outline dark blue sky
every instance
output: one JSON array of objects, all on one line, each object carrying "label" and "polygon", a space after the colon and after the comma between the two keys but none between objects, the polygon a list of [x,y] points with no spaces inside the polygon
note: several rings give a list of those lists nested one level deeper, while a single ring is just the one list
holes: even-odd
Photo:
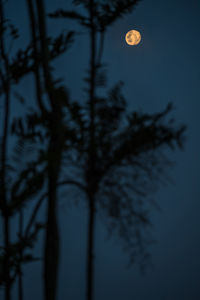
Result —
[{"label": "dark blue sky", "polygon": [[[120,20],[110,28],[106,37],[103,61],[108,64],[108,71],[109,85],[121,79],[125,82],[124,92],[130,107],[148,112],[155,112],[164,109],[168,102],[172,101],[176,108],[173,114],[177,122],[187,124],[188,128],[184,151],[170,154],[171,159],[176,161],[176,166],[167,173],[174,183],[163,185],[153,197],[160,206],[161,212],[152,207],[152,235],[157,242],[150,248],[153,266],[149,265],[145,275],[140,274],[137,264],[127,270],[128,257],[122,250],[120,242],[115,236],[112,240],[107,240],[104,228],[99,220],[97,227],[96,249],[95,300],[123,300],[200,300],[200,219],[199,215],[200,207],[200,182],[199,178],[200,162],[200,120],[199,115],[200,107],[200,3],[196,0],[187,1],[181,0],[170,0],[166,1],[154,0],[143,0],[131,14]],[[75,208],[63,199],[60,204],[60,227],[62,238],[59,290],[59,300],[68,299],[84,299],[85,294],[86,222],[86,207]],[[73,97],[81,100],[83,83],[81,81],[85,75],[82,71],[87,67],[88,55],[88,39],[81,28],[81,34],[77,36],[76,41],[66,56],[57,60],[57,73],[64,77]],[[25,279],[26,283],[25,293],[28,300],[42,299],[42,280],[38,272],[38,263],[26,267]],[[25,16],[25,1],[18,0],[17,7],[15,1],[10,0],[8,6],[12,16],[21,27],[22,32],[27,36],[28,26]],[[126,32],[131,29],[138,29],[142,36],[142,42],[136,47],[131,47],[125,44],[124,37]],[[75,25],[53,20],[49,24],[49,33],[57,33],[63,25],[67,29],[78,29]],[[48,12],[60,6],[64,8],[68,1],[60,0],[54,1],[46,1]],[[24,93],[28,95],[28,88],[23,85]]]}]

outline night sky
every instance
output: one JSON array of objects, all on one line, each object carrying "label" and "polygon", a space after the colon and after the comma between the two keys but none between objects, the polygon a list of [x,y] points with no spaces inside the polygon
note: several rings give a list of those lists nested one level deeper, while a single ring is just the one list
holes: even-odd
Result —
[{"label": "night sky", "polygon": [[[151,264],[147,265],[145,274],[141,273],[137,264],[127,269],[128,259],[127,253],[123,252],[120,241],[116,236],[108,241],[105,229],[99,219],[97,224],[95,268],[95,300],[123,300],[200,300],[200,294],[200,182],[199,178],[200,164],[200,58],[200,3],[196,0],[187,1],[183,0],[170,0],[166,1],[154,0],[143,0],[132,13],[115,23],[109,30],[106,36],[103,60],[107,64],[108,80],[109,87],[119,80],[125,81],[124,93],[130,108],[147,112],[158,112],[164,109],[168,102],[173,102],[175,109],[172,114],[178,124],[187,124],[187,128],[185,146],[183,151],[169,152],[169,158],[176,162],[175,166],[167,172],[171,182],[160,185],[158,190],[153,196],[160,210],[152,206],[151,219],[153,226],[150,231],[155,242],[149,249],[151,256]],[[85,270],[87,210],[84,204],[73,205],[73,192],[69,192],[72,199],[68,201],[62,196],[59,206],[61,241],[61,256],[59,282],[59,300],[66,299],[85,299]],[[84,71],[87,67],[88,59],[88,38],[81,28],[71,22],[50,20],[48,24],[49,34],[59,33],[62,28],[80,31],[71,49],[63,56],[56,60],[56,74],[63,78],[70,91],[71,97],[81,101],[83,84]],[[25,266],[25,299],[31,300],[42,299],[42,271],[40,262]],[[10,0],[7,5],[7,11],[19,27],[23,36],[19,43],[24,44],[29,38],[25,1],[20,0],[16,1]],[[124,37],[127,31],[133,29],[140,30],[142,37],[142,42],[136,47],[128,46],[125,42]],[[70,6],[69,1],[61,0],[47,0],[46,5],[47,11],[51,12],[56,8]],[[30,93],[32,82],[30,79],[22,83],[22,88],[24,95],[34,98]],[[42,243],[42,238],[36,249],[39,254]],[[17,105],[15,113],[20,111],[21,106]]]}]

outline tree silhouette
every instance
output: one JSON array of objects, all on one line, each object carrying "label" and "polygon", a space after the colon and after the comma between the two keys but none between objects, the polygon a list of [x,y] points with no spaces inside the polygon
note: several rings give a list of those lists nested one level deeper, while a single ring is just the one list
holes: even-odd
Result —
[{"label": "tree silhouette", "polygon": [[[46,137],[48,141],[47,146],[45,159],[46,163],[47,195],[47,210],[45,226],[44,265],[44,298],[48,300],[52,299],[52,300],[56,299],[57,282],[59,258],[59,237],[57,215],[57,188],[60,175],[61,165],[63,152],[66,147],[66,140],[69,132],[64,121],[64,108],[68,102],[68,95],[61,85],[58,85],[53,78],[50,63],[50,54],[46,30],[46,25],[44,3],[45,2],[38,0],[34,6],[32,0],[27,0],[32,38],[34,50],[35,64],[35,77],[38,105],[41,112],[41,118],[39,119],[46,131]],[[50,109],[45,107],[42,91],[45,91]],[[56,46],[59,48],[65,46],[61,40]],[[68,36],[68,43],[71,43],[71,32]],[[40,75],[42,71],[42,76]]]},{"label": "tree silhouette", "polygon": [[[181,147],[185,126],[175,126],[165,119],[173,107],[170,103],[163,112],[152,114],[139,113],[128,111],[125,99],[122,93],[122,82],[117,83],[105,96],[98,96],[97,88],[105,85],[106,80],[101,61],[103,47],[104,35],[110,25],[133,9],[139,1],[121,1],[115,0],[107,1],[81,0],[72,2],[77,6],[81,5],[84,9],[85,14],[74,11],[68,11],[61,9],[48,15],[53,18],[65,18],[75,20],[88,31],[90,38],[90,65],[88,77],[86,77],[88,100],[85,105],[77,104],[73,118],[79,139],[78,145],[73,149],[75,166],[82,170],[82,181],[85,187],[85,193],[88,205],[87,288],[87,300],[93,300],[94,262],[94,243],[96,214],[99,208],[108,219],[109,229],[111,225],[117,229],[120,236],[124,241],[126,246],[131,249],[132,259],[143,251],[145,257],[142,229],[151,223],[150,222],[143,200],[151,191],[152,182],[169,162],[164,155],[163,150],[167,145],[172,149],[177,145]],[[100,45],[97,44],[97,35],[100,35]],[[69,166],[72,161],[69,156]]]},{"label": "tree silhouette", "polygon": [[[5,49],[6,32],[10,29],[12,38],[16,40],[18,33],[16,29],[4,16],[3,5],[0,1],[1,17],[1,59],[2,65],[0,92],[5,97],[4,128],[1,146],[1,209],[4,220],[4,246],[1,250],[0,263],[0,284],[5,286],[5,299],[11,299],[11,286],[18,277],[18,299],[23,300],[22,263],[29,262],[36,260],[30,251],[34,245],[38,234],[44,223],[36,223],[36,217],[40,207],[45,198],[49,199],[49,213],[47,213],[45,266],[46,270],[46,299],[55,299],[58,262],[56,260],[59,239],[53,239],[57,233],[56,209],[54,207],[56,199],[57,179],[59,172],[59,162],[67,134],[67,130],[63,127],[63,108],[66,104],[67,94],[63,92],[62,86],[52,79],[49,63],[67,49],[72,41],[72,32],[62,34],[55,38],[46,38],[44,19],[43,3],[37,2],[34,10],[32,1],[27,1],[29,11],[32,40],[25,49],[19,49],[11,59],[8,57],[9,53]],[[18,83],[26,76],[31,73],[35,74],[37,108],[27,112],[21,117],[9,121],[10,101],[10,86]],[[19,217],[19,229],[17,241],[10,243],[10,236],[9,221],[17,213]],[[31,200],[39,198],[34,207],[27,224],[23,224],[23,214],[24,208]],[[10,129],[14,137],[11,139],[16,141],[13,151],[13,158],[8,157],[8,138],[10,138]],[[44,106],[44,91],[48,95],[52,110],[50,111]],[[46,178],[49,183],[48,192],[41,194]],[[17,99],[24,103],[24,98],[18,93],[14,93]],[[61,102],[55,105],[55,100],[61,96]],[[36,22],[34,11],[37,11],[38,22]],[[27,152],[34,153],[33,157],[28,156]],[[44,75],[44,81],[42,80],[41,69]],[[36,32],[37,25],[41,31]],[[52,243],[50,247],[47,243]]]},{"label": "tree silhouette", "polygon": [[2,213],[3,219],[3,225],[4,245],[5,257],[4,261],[3,270],[5,281],[5,299],[8,300],[10,299],[10,287],[11,287],[9,266],[10,262],[10,223],[8,202],[7,183],[6,165],[7,161],[8,132],[9,121],[10,115],[10,82],[8,77],[9,69],[9,62],[7,54],[5,48],[5,35],[4,37],[5,29],[5,20],[2,0],[0,2],[0,55],[2,67],[0,74],[1,76],[1,93],[4,92],[4,105],[5,109],[3,126],[3,130],[1,144],[1,169],[0,167],[1,181],[0,188],[1,192],[0,197],[1,201],[0,205]]},{"label": "tree silhouette", "polygon": [[[11,299],[11,288],[18,276],[18,299],[23,300],[23,294],[22,269],[22,263],[35,260],[31,253],[25,253],[24,250],[33,247],[33,243],[35,239],[40,226],[37,225],[37,229],[29,235],[29,231],[24,238],[23,233],[23,211],[25,203],[41,189],[40,183],[36,185],[38,178],[31,180],[25,177],[30,174],[32,170],[27,171],[21,168],[25,158],[21,156],[25,142],[24,138],[15,143],[12,137],[13,143],[11,143],[11,128],[15,132],[15,123],[11,124],[13,120],[10,115],[13,95],[21,101],[24,99],[17,93],[13,93],[12,87],[21,76],[20,71],[21,69],[24,75],[28,72],[22,65],[20,59],[25,60],[21,49],[15,57],[11,57],[10,52],[11,48],[7,44],[7,38],[11,40],[11,46],[18,37],[18,31],[14,25],[4,16],[4,3],[0,2],[0,49],[1,64],[0,79],[0,96],[5,99],[2,111],[2,115],[4,116],[1,136],[0,151],[1,155],[0,170],[0,208],[4,222],[4,228],[3,232],[4,238],[4,243],[0,255],[0,285],[5,285],[5,299]],[[19,231],[15,242],[10,237],[13,230],[10,224],[12,219],[17,213],[19,216]],[[14,144],[13,152],[10,149],[10,144]],[[19,128],[23,125],[19,119]],[[14,152],[14,159],[11,157]],[[17,160],[18,166],[15,163]],[[19,164],[21,161],[21,167]]]},{"label": "tree silhouette", "polygon": [[[73,32],[63,33],[54,38],[47,35],[44,0],[26,0],[30,26],[31,41],[25,49],[19,49],[10,60],[5,50],[5,20],[2,0],[0,0],[0,47],[1,69],[0,95],[4,97],[5,106],[3,131],[1,143],[1,194],[0,207],[4,222],[4,244],[0,258],[0,284],[5,284],[5,300],[11,300],[11,286],[18,278],[18,299],[23,300],[23,287],[22,264],[36,260],[32,251],[41,228],[45,228],[44,257],[44,300],[56,300],[59,260],[59,236],[57,212],[59,186],[72,185],[78,188],[87,201],[88,207],[87,246],[87,300],[93,300],[94,264],[94,242],[97,213],[101,214],[110,233],[116,230],[130,256],[132,263],[140,255],[142,265],[147,254],[145,230],[151,224],[147,208],[147,203],[154,187],[165,173],[165,169],[171,165],[166,152],[167,147],[173,150],[176,146],[182,147],[185,127],[175,125],[168,117],[173,107],[171,103],[161,112],[152,114],[130,111],[122,91],[124,85],[121,81],[103,93],[98,90],[106,87],[106,76],[102,59],[105,34],[110,26],[121,17],[132,11],[138,3],[138,0],[111,0],[107,1],[83,0],[74,0],[75,10],[68,11],[60,9],[48,16],[76,20],[89,33],[89,70],[85,79],[87,101],[71,101],[68,92],[60,80],[55,80],[52,67],[52,61],[67,50],[72,42]],[[29,74],[34,74],[36,107],[22,116],[11,121],[9,111],[12,84],[17,84]],[[10,218],[18,214],[19,226],[17,241],[10,243]],[[10,129],[15,139],[14,160],[8,165],[8,140]],[[47,207],[46,216],[39,224],[36,220],[37,214],[45,199]],[[35,205],[25,226],[24,222],[24,210],[32,199]],[[23,167],[25,152],[34,153]],[[12,37],[16,39],[17,31],[13,25],[9,25]],[[15,94],[19,100],[24,101],[20,94]],[[21,166],[16,167],[15,163]]]}]

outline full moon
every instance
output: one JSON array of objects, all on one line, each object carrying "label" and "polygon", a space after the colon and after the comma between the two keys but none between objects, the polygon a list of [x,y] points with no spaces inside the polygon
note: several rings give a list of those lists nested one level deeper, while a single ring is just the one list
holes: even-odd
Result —
[{"label": "full moon", "polygon": [[141,39],[141,35],[139,31],[135,30],[131,30],[127,32],[125,38],[125,39],[127,43],[127,44],[132,45],[138,45],[140,43]]}]

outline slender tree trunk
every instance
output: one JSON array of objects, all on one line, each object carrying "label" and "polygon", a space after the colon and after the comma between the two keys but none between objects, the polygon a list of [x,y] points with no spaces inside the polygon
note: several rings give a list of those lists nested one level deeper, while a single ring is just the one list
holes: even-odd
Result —
[{"label": "slender tree trunk", "polygon": [[45,300],[55,300],[57,293],[58,272],[59,260],[59,236],[57,218],[57,183],[59,176],[61,164],[63,147],[62,124],[62,110],[61,105],[56,98],[54,83],[49,64],[49,55],[48,50],[46,28],[45,17],[44,0],[36,0],[40,38],[40,47],[44,80],[44,84],[48,97],[49,103],[51,107],[51,112],[49,113],[48,124],[49,136],[50,136],[48,152],[48,193],[47,216],[46,226],[45,249],[44,267],[45,295]]},{"label": "slender tree trunk", "polygon": [[18,273],[19,271],[18,280],[18,300],[23,300],[23,277],[22,270],[23,252],[23,245],[21,245],[22,241],[23,233],[23,212],[22,208],[20,208],[19,217],[19,238],[20,242],[19,253],[19,264]]},{"label": "slender tree trunk", "polygon": [[[44,247],[44,296],[45,300],[54,300],[56,299],[59,258],[59,236],[57,218],[57,183],[59,175],[61,163],[63,144],[62,146],[63,141],[60,140],[62,127],[62,114],[60,105],[55,97],[54,90],[54,85],[49,65],[48,47],[47,42],[45,18],[44,0],[36,0],[33,4],[33,0],[27,0],[30,21],[30,25],[32,34],[35,57],[35,78],[38,104],[44,118],[48,124],[49,138],[47,172],[48,189],[47,196],[47,204],[46,225]],[[41,94],[42,88],[41,89],[40,67],[43,72],[43,82],[44,88],[47,94],[50,106],[50,111],[48,112],[43,103]],[[39,56],[41,60],[39,64],[38,60]],[[38,33],[38,37],[36,34],[36,27]],[[34,4],[36,9],[34,11]],[[37,39],[39,36],[39,43]],[[37,11],[37,17],[35,15]]]},{"label": "slender tree trunk", "polygon": [[10,300],[11,298],[11,290],[10,269],[10,227],[9,210],[7,200],[6,176],[6,165],[7,143],[8,133],[9,111],[10,111],[9,104],[9,91],[8,89],[5,99],[5,112],[4,127],[4,131],[2,145],[2,198],[2,204],[4,223],[4,237],[5,259],[5,300]]},{"label": "slender tree trunk", "polygon": [[[57,183],[59,176],[62,154],[62,148],[61,144],[59,140],[59,136],[58,127],[52,123],[51,135],[49,144],[48,155],[49,160],[48,161],[47,173],[48,179],[48,193],[47,204],[46,227],[46,231],[44,249],[44,295],[46,300],[55,300],[57,297],[57,293],[59,261],[59,234],[57,218]],[[57,118],[61,119],[61,115]],[[56,116],[55,114],[55,119],[57,119]]]},{"label": "slender tree trunk", "polygon": [[3,28],[5,19],[4,16],[4,12],[2,0],[0,0],[0,25],[1,29],[0,42],[0,58],[4,66],[5,76],[1,72],[1,77],[3,85],[5,96],[5,106],[4,104],[5,109],[3,129],[1,159],[1,172],[2,170],[1,177],[1,202],[1,206],[3,214],[4,222],[4,227],[3,231],[4,237],[5,261],[4,269],[5,281],[5,300],[11,300],[11,291],[10,268],[10,229],[9,214],[8,199],[7,201],[6,172],[7,151],[8,133],[9,120],[10,110],[10,85],[8,77],[9,65],[7,55],[5,51],[4,38],[4,32]]},{"label": "slender tree trunk", "polygon": [[87,300],[91,300],[93,299],[94,281],[94,246],[95,222],[96,216],[95,209],[94,205],[95,203],[94,197],[91,197],[90,202],[89,212],[88,229],[88,241],[87,260]]},{"label": "slender tree trunk", "polygon": [[38,27],[38,22],[36,16],[35,17],[34,6],[32,0],[26,0],[27,4],[29,19],[30,29],[32,38],[34,54],[34,73],[35,81],[36,97],[37,103],[44,118],[46,115],[47,111],[46,111],[44,103],[42,100],[42,86],[41,88],[42,82],[40,74],[40,64],[39,59],[40,55],[38,47],[37,31]]},{"label": "slender tree trunk", "polygon": [[[32,0],[27,0],[28,11],[30,20],[30,26],[32,35],[35,58],[35,78],[37,101],[43,117],[48,122],[49,126],[48,128],[50,137],[48,151],[47,176],[48,185],[47,200],[46,227],[45,233],[44,250],[44,300],[55,300],[56,298],[59,255],[59,236],[57,218],[57,182],[59,175],[61,160],[61,154],[62,148],[59,139],[59,127],[58,123],[62,120],[60,108],[58,103],[53,103],[57,100],[54,98],[53,83],[49,66],[48,55],[48,47],[46,41],[46,32],[45,17],[44,2],[41,0],[33,2]],[[42,100],[42,90],[41,85],[42,81],[40,77],[40,68],[42,69],[44,81],[43,84],[46,91],[51,109],[51,113],[47,111]],[[38,57],[42,60],[39,64]],[[37,39],[39,35],[39,43]],[[34,4],[36,9],[34,11]]]},{"label": "slender tree trunk", "polygon": [[46,229],[45,243],[44,262],[44,280],[45,284],[44,291],[46,300],[56,300],[57,282],[58,269],[59,259],[59,237],[57,219],[57,194],[56,196],[57,189],[56,185],[58,176],[58,170],[52,169],[49,166],[48,177],[48,196]]},{"label": "slender tree trunk", "polygon": [[11,289],[10,270],[10,225],[9,218],[7,210],[7,208],[5,208],[4,211],[4,238],[5,256],[5,300],[10,300],[11,298]]},{"label": "slender tree trunk", "polygon": [[95,180],[95,163],[96,159],[95,138],[95,84],[96,68],[95,64],[96,44],[96,31],[94,23],[94,0],[90,0],[89,14],[90,16],[90,76],[90,92],[89,96],[90,116],[90,135],[89,158],[88,183],[89,193],[88,197],[89,209],[88,232],[88,238],[87,261],[87,300],[93,300],[94,278],[94,243],[95,221],[95,185],[96,187]]}]

